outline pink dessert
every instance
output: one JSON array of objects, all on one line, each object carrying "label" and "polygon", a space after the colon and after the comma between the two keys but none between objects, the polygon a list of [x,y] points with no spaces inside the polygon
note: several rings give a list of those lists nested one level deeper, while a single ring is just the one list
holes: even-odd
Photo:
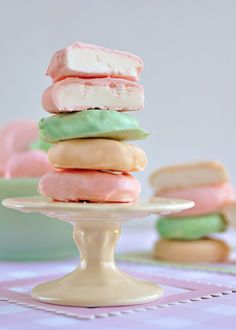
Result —
[{"label": "pink dessert", "polygon": [[134,202],[138,199],[141,189],[140,183],[131,175],[126,173],[118,174],[93,170],[64,170],[60,171],[53,171],[46,174],[40,179],[38,189],[39,193],[45,197],[49,197],[57,201],[70,202],[88,201],[93,202],[116,202],[127,203]]},{"label": "pink dessert", "polygon": [[221,207],[225,204],[234,200],[235,198],[235,192],[233,187],[230,183],[226,182],[226,183],[217,184],[213,185],[206,185],[188,188],[181,189],[169,190],[164,191],[157,194],[158,197],[173,198],[190,200],[195,202],[195,206],[192,208],[176,214],[176,217],[181,216],[188,216],[205,214],[217,211]]},{"label": "pink dessert", "polygon": [[51,113],[70,112],[91,109],[116,110],[125,111],[143,109],[144,97],[144,92],[142,86],[136,83],[122,79],[109,78],[91,79],[67,78],[52,85],[45,90],[42,97],[42,104],[45,110]]},{"label": "pink dessert", "polygon": [[34,177],[39,177],[52,170],[52,166],[49,164],[48,160],[47,153],[37,150],[31,150],[33,151],[28,151],[14,154],[8,161],[6,165],[5,173],[4,177],[7,179],[13,178]]},{"label": "pink dessert", "polygon": [[55,81],[68,77],[74,76],[82,78],[94,78],[109,77],[122,78],[130,80],[137,81],[143,68],[142,60],[137,56],[127,52],[114,50],[88,44],[77,42],[63,49],[56,52],[53,56],[46,73]]},{"label": "pink dessert", "polygon": [[0,130],[0,175],[4,175],[6,165],[11,156],[17,153],[23,152],[29,149],[32,142],[38,139],[38,128],[35,122],[28,120],[23,121],[19,121],[13,122],[7,125]]}]

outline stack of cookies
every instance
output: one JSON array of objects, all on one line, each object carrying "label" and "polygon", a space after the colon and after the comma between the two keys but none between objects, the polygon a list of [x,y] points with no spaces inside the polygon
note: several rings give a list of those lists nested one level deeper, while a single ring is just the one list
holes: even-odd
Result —
[{"label": "stack of cookies", "polygon": [[163,168],[153,173],[150,179],[150,181],[155,191],[155,196],[159,197],[191,200],[195,202],[195,206],[192,208],[171,216],[163,217],[158,220],[156,226],[161,239],[156,242],[154,249],[154,256],[161,259],[176,262],[215,262],[225,260],[228,256],[229,252],[229,248],[226,243],[220,240],[209,237],[212,234],[224,231],[227,227],[227,223],[221,209],[225,205],[235,199],[235,193],[224,167],[220,164],[216,162],[201,162],[199,163],[189,164]]},{"label": "stack of cookies", "polygon": [[127,140],[138,140],[147,137],[148,133],[139,127],[138,121],[124,112],[143,109],[144,97],[143,87],[137,83],[143,67],[141,58],[126,52],[118,51],[76,42],[67,48],[57,51],[53,56],[46,73],[53,79],[53,84],[44,91],[42,98],[42,104],[44,108],[51,116],[41,119],[39,126],[41,139],[54,145],[49,149],[48,157],[55,170],[43,176],[39,183],[39,191],[43,196],[52,198],[54,200],[68,202],[136,202],[141,190],[140,184],[129,172],[143,171],[148,160],[143,150],[136,146],[123,142]]}]

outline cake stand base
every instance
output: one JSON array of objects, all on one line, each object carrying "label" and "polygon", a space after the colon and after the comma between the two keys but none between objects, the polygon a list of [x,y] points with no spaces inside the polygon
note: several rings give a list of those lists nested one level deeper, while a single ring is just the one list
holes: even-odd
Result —
[{"label": "cake stand base", "polygon": [[163,199],[155,199],[150,202],[133,204],[125,204],[65,203],[55,202],[39,197],[34,197],[30,198],[20,198],[4,200],[3,204],[8,207],[20,210],[24,212],[39,212],[52,217],[71,223],[73,226],[73,238],[80,252],[80,267],[64,277],[41,284],[32,289],[32,298],[48,303],[62,305],[88,307],[114,306],[140,304],[150,302],[161,297],[164,291],[158,285],[137,279],[119,270],[115,264],[114,255],[115,247],[119,237],[121,224],[129,221],[134,218],[142,218],[154,213],[167,214],[185,209],[194,206],[192,202],[186,201]]},{"label": "cake stand base", "polygon": [[153,301],[161,297],[163,293],[163,289],[154,284],[136,279],[116,269],[107,271],[106,274],[95,274],[92,276],[86,272],[78,268],[74,271],[65,277],[36,286],[32,291],[32,296],[34,299],[53,304],[73,306],[93,307],[106,306],[130,305],[146,303]]}]

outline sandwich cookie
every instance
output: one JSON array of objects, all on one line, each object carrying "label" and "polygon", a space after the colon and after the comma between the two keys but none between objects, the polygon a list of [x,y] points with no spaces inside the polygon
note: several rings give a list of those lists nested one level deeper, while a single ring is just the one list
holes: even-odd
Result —
[{"label": "sandwich cookie", "polygon": [[55,81],[74,76],[83,78],[106,77],[116,77],[130,80],[137,81],[143,69],[143,64],[141,59],[137,56],[128,52],[120,51],[93,45],[77,42],[75,42],[69,46],[56,52],[53,56],[47,70],[47,75],[51,77]]},{"label": "sandwich cookie", "polygon": [[218,262],[226,260],[229,256],[230,250],[229,246],[224,242],[220,240],[216,239],[208,238],[202,238],[204,239],[188,241],[184,240],[171,240],[161,239],[157,241],[154,247],[153,254],[154,257],[160,259],[173,262],[191,263],[198,262]]},{"label": "sandwich cookie", "polygon": [[103,110],[89,110],[85,111],[65,114],[60,114],[47,117],[40,120],[39,124],[39,128],[41,139],[50,143],[54,143],[65,140],[81,138],[103,138],[119,140],[136,140],[143,139],[149,135],[149,133],[140,128],[136,119],[124,113],[118,112],[113,110],[109,111]]},{"label": "sandwich cookie", "polygon": [[90,79],[70,78],[65,79],[57,82],[46,89],[42,97],[42,105],[45,110],[50,113],[71,112],[92,109],[98,109],[109,110],[124,111],[139,110],[143,108],[144,100],[144,94],[143,87],[135,82],[128,81],[123,79],[109,78]]},{"label": "sandwich cookie", "polygon": [[141,190],[141,185],[133,176],[127,173],[117,174],[92,170],[63,170],[59,171],[53,171],[42,176],[39,182],[38,190],[41,195],[52,198],[53,200],[67,202],[82,202],[80,201],[99,202],[101,203],[106,202],[131,203],[137,201]]},{"label": "sandwich cookie", "polygon": [[200,239],[207,236],[207,235],[215,233],[224,231],[226,229],[227,225],[223,217],[219,214],[212,214],[206,215],[192,217],[174,218],[163,217],[159,219],[156,225],[156,228],[162,238],[177,240],[193,240]]},{"label": "sandwich cookie", "polygon": [[60,142],[52,146],[49,150],[48,155],[50,163],[56,168],[67,169],[85,169],[124,172],[135,172],[144,170],[147,163],[147,159],[143,150],[136,146],[118,141],[106,139],[75,139],[73,140],[68,140]]}]

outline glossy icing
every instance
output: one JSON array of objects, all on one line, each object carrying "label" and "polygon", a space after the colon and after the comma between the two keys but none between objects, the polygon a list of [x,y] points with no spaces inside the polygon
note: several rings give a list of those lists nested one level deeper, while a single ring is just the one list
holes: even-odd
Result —
[{"label": "glossy icing", "polygon": [[126,114],[115,111],[97,110],[87,110],[89,111],[78,112],[67,114],[54,115],[41,119],[39,123],[39,129],[41,138],[49,143],[53,143],[65,140],[79,138],[105,138],[119,140],[138,140],[146,137],[150,134],[141,129],[136,119]]},{"label": "glossy icing", "polygon": [[89,169],[109,171],[130,172],[143,171],[147,163],[147,159],[143,150],[137,146],[115,140],[103,139],[74,139],[70,140],[62,141],[52,146],[49,150],[48,156],[50,162],[55,168],[74,169]]},{"label": "glossy icing", "polygon": [[141,185],[133,176],[127,173],[117,174],[92,170],[62,170],[60,171],[53,171],[48,173],[41,177],[38,188],[40,194],[58,201],[66,201],[73,202],[86,201],[103,203],[104,202],[114,202],[131,203],[137,201],[141,190]]}]

